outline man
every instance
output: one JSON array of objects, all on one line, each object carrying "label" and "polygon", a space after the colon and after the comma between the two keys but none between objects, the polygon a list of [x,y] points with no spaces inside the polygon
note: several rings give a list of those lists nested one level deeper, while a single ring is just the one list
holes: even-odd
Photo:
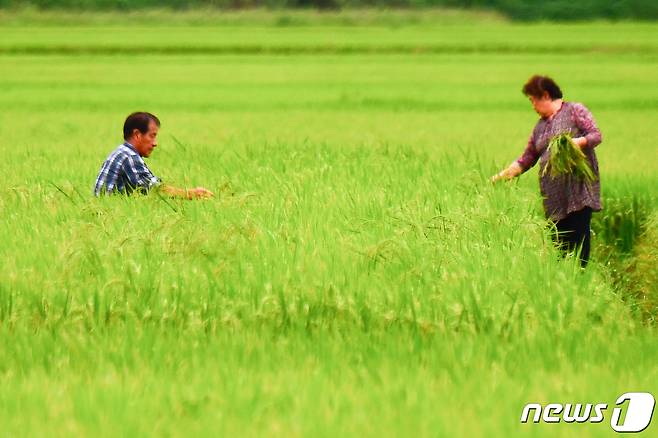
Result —
[{"label": "man", "polygon": [[161,182],[150,170],[144,162],[143,157],[149,157],[153,150],[157,145],[157,136],[161,122],[155,115],[145,112],[136,112],[128,116],[124,123],[123,132],[125,142],[111,153],[102,166],[96,181],[94,191],[95,196],[117,193],[130,194],[134,191],[145,193],[157,188],[159,192],[169,196],[190,199],[206,198],[214,196],[212,192],[202,187],[190,189],[178,188]]}]

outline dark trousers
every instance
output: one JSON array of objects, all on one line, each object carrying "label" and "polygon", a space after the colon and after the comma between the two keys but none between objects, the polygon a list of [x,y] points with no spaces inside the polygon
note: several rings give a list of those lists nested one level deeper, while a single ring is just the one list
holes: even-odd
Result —
[{"label": "dark trousers", "polygon": [[584,209],[571,213],[564,218],[555,223],[557,231],[552,237],[557,246],[562,250],[565,255],[568,252],[580,251],[580,258],[581,266],[585,267],[588,262],[590,254],[590,226],[592,214],[592,209],[586,206]]}]

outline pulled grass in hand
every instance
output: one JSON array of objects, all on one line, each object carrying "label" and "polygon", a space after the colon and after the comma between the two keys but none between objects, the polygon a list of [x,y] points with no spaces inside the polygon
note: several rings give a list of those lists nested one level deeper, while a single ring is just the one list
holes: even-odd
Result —
[{"label": "pulled grass in hand", "polygon": [[593,171],[585,155],[579,147],[573,142],[572,137],[568,134],[561,134],[552,138],[548,146],[550,155],[548,163],[544,169],[542,175],[549,174],[552,178],[565,175],[571,175],[590,184],[596,180],[596,176]]}]

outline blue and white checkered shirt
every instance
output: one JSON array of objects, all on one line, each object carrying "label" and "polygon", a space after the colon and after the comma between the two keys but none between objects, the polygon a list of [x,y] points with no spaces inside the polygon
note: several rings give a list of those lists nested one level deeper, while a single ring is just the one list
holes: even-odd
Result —
[{"label": "blue and white checkered shirt", "polygon": [[103,194],[112,194],[116,192],[121,193],[129,194],[136,190],[143,192],[148,192],[151,188],[160,183],[160,179],[155,176],[146,165],[143,159],[130,143],[125,142],[110,154],[103,164],[96,180],[94,191],[95,196],[99,196]]}]

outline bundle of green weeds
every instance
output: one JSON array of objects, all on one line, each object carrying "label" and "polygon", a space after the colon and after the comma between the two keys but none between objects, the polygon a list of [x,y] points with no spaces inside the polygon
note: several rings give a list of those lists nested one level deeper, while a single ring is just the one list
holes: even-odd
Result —
[{"label": "bundle of green weeds", "polygon": [[590,184],[596,180],[596,176],[593,171],[585,155],[580,148],[573,142],[572,137],[568,134],[561,134],[552,138],[548,146],[548,150],[550,155],[549,160],[543,171],[543,175],[549,174],[552,178],[565,175],[571,175]]}]

